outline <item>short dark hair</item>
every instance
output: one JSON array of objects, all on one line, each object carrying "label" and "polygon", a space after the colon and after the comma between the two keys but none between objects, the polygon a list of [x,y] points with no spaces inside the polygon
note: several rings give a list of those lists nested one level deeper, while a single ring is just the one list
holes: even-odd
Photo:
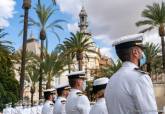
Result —
[{"label": "short dark hair", "polygon": [[130,48],[122,48],[124,49],[118,48],[114,48],[116,49],[116,53],[119,58],[122,62],[129,61],[130,61],[130,53],[132,49],[132,47]]},{"label": "short dark hair", "polygon": [[62,90],[57,90],[57,92],[58,96],[62,96],[63,90],[61,89]]},{"label": "short dark hair", "polygon": [[44,96],[45,100],[49,100],[49,97],[53,94],[50,92],[44,92]]},{"label": "short dark hair", "polygon": [[103,90],[106,88],[107,84],[101,84],[103,85],[99,85],[93,86],[93,92],[95,95],[98,91]]},{"label": "short dark hair", "polygon": [[71,88],[75,87],[76,81],[78,78],[69,78],[69,84]]}]

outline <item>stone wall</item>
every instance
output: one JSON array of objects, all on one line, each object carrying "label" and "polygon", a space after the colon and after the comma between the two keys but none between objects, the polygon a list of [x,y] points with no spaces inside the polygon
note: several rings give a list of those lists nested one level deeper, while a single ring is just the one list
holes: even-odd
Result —
[{"label": "stone wall", "polygon": [[164,105],[165,107],[165,83],[154,83],[153,86],[154,86],[154,90],[155,94],[158,107],[159,110],[162,110],[163,108]]}]

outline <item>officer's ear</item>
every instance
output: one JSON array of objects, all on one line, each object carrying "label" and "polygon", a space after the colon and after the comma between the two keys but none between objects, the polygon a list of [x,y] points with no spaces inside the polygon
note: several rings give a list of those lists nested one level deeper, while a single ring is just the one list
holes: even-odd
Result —
[{"label": "officer's ear", "polygon": [[136,47],[132,47],[131,50],[131,54],[132,54],[134,58],[139,58],[139,49]]}]

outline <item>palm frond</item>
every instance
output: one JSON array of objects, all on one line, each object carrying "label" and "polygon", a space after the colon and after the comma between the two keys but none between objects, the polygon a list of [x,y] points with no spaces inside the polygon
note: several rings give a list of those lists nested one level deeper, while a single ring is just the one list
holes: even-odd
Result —
[{"label": "palm frond", "polygon": [[156,3],[151,4],[153,5],[148,5],[147,4],[146,9],[143,10],[141,14],[143,18],[144,16],[145,20],[139,21],[136,23],[136,26],[147,26],[145,25],[150,26],[146,28],[148,29],[145,29],[141,32],[146,32],[148,30],[154,29],[153,28],[161,25],[165,23],[165,4],[163,1],[162,4]]},{"label": "palm frond", "polygon": [[139,32],[139,33],[143,33],[151,30],[155,27],[151,26],[149,27],[144,29]]}]

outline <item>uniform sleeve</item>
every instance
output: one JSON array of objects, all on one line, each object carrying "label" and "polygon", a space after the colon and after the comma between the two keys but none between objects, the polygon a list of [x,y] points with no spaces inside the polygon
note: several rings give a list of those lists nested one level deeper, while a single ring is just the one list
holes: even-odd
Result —
[{"label": "uniform sleeve", "polygon": [[100,107],[102,106],[98,107],[96,106],[97,107],[93,106],[91,109],[89,114],[108,114],[108,113],[107,109]]},{"label": "uniform sleeve", "polygon": [[61,109],[61,114],[66,114],[66,112],[65,108],[66,104],[62,104],[61,108],[62,110]]},{"label": "uniform sleeve", "polygon": [[154,93],[153,88],[152,82],[149,76],[147,75],[146,75],[139,77],[139,78],[135,83],[133,89],[133,100],[135,103],[136,110],[134,110],[139,112],[141,112],[137,114],[158,114],[157,111],[157,107]]},{"label": "uniform sleeve", "polygon": [[62,106],[61,101],[58,100],[55,104],[54,106],[53,113],[54,114],[62,114]]},{"label": "uniform sleeve", "polygon": [[44,106],[42,109],[42,114],[53,114],[53,106],[46,105],[48,106]]},{"label": "uniform sleeve", "polygon": [[83,96],[79,96],[78,99],[77,107],[80,113],[81,114],[89,114],[90,108],[90,103],[88,99],[85,95],[81,95]]}]

